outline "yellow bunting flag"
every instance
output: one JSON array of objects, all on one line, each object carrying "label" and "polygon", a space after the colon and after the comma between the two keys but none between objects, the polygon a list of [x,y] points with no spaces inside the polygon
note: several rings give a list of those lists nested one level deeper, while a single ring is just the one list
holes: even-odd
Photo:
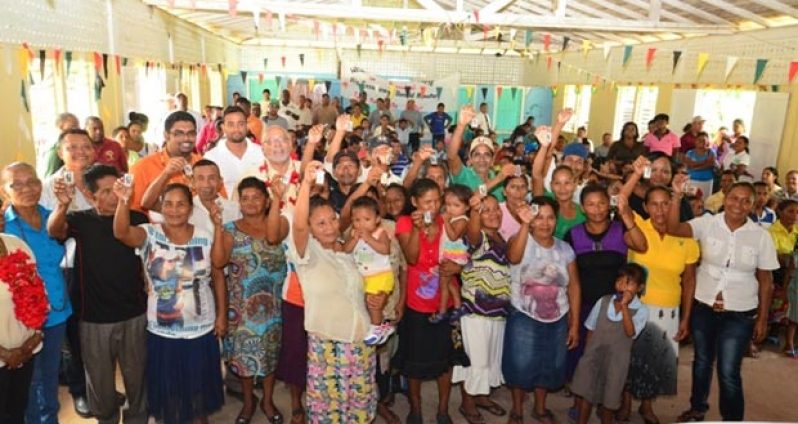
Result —
[{"label": "yellow bunting flag", "polygon": [[588,40],[583,40],[582,43],[583,56],[586,58],[590,49],[590,41]]},{"label": "yellow bunting flag", "polygon": [[466,92],[468,99],[472,99],[475,87],[468,85],[470,86],[466,86]]},{"label": "yellow bunting flag", "polygon": [[697,77],[701,77],[700,76],[704,69],[707,63],[709,58],[709,54],[707,53],[699,53],[697,61]]}]

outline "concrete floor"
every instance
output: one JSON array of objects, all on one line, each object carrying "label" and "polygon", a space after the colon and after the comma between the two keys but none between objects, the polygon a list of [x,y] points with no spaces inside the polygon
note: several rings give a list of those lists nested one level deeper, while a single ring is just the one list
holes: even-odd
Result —
[{"label": "concrete floor", "polygon": [[[798,422],[798,405],[792,402],[798,401],[798,360],[788,359],[772,347],[763,351],[758,359],[744,359],[743,376],[746,399],[746,417],[748,421]],[[689,407],[690,373],[693,354],[692,347],[682,347],[680,354],[682,359],[679,368],[679,393],[676,397],[659,399],[655,404],[655,409],[662,423],[672,423],[680,413]],[[85,420],[76,416],[72,408],[71,398],[65,387],[61,387],[60,398],[62,407],[59,416],[60,422],[66,424],[78,424],[97,422],[94,420]],[[434,423],[437,394],[434,382],[426,382],[423,387],[424,410],[425,422]],[[567,411],[573,400],[560,393],[550,395],[548,405],[560,422],[568,422]],[[241,402],[229,397],[222,411],[210,417],[210,423],[233,423],[241,407]],[[285,416],[288,423],[290,405],[287,388],[278,382],[275,397],[275,403]],[[450,404],[450,415],[455,423],[467,423],[457,410],[460,400],[460,386],[455,386]],[[707,421],[720,419],[717,409],[717,384],[713,382],[713,389],[710,399],[710,410],[707,416]],[[501,388],[495,391],[492,398],[508,410],[511,404],[509,389]],[[408,411],[408,404],[404,395],[397,395],[393,410],[403,421]],[[488,424],[506,423],[506,417],[494,417],[483,412]],[[531,399],[526,403],[524,419],[527,423],[535,422],[530,417]],[[252,424],[266,424],[265,416],[258,411],[253,419]],[[643,423],[638,414],[632,413],[632,423]],[[377,423],[385,422],[378,417]],[[635,403],[633,411],[638,407]],[[599,422],[594,417],[593,422]]]}]

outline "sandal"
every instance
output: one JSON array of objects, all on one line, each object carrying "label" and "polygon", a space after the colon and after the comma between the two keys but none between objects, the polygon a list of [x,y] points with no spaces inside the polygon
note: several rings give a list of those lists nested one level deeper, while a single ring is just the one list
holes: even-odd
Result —
[{"label": "sandal", "polygon": [[556,423],[554,416],[551,410],[545,409],[543,414],[539,414],[533,410],[532,413],[532,418],[544,424],[552,424]]},{"label": "sandal", "polygon": [[257,396],[253,395],[252,397],[253,407],[253,411],[247,416],[243,416],[243,405],[242,410],[238,415],[235,420],[235,424],[249,424],[255,414],[256,409],[258,404],[259,404],[259,400]]},{"label": "sandal", "polygon": [[497,403],[489,399],[488,400],[489,404],[481,404],[477,403],[476,406],[477,409],[482,409],[495,416],[503,416],[507,414],[507,411]]},{"label": "sandal", "polygon": [[459,410],[460,414],[464,417],[469,424],[485,424],[485,420],[483,416],[478,412],[471,414],[466,411],[461,405],[458,410]]},{"label": "sandal", "polygon": [[677,419],[677,421],[682,422],[703,422],[705,414],[701,412],[690,409],[682,413]]},{"label": "sandal", "polygon": [[[261,410],[264,414],[266,416],[267,420],[270,424],[282,424],[283,422],[283,417],[281,413],[275,408],[277,407],[274,408],[276,412],[274,415],[270,416],[266,410],[266,409],[263,404],[263,402],[261,402],[259,406]],[[264,401],[266,400],[264,397]]]},{"label": "sandal", "polygon": [[[647,415],[643,413],[642,409],[642,405],[638,410],[638,412],[643,419],[644,423],[647,424],[660,424],[660,422],[656,415],[647,416]],[[650,418],[653,416],[653,419]]]},{"label": "sandal", "polygon": [[411,412],[407,414],[406,420],[406,424],[423,424],[423,419],[421,414],[415,414]]},{"label": "sandal", "polygon": [[303,408],[296,408],[292,410],[292,412],[291,423],[296,424],[301,424],[305,423],[305,412]]},{"label": "sandal", "polygon": [[377,412],[380,417],[382,417],[385,422],[389,424],[401,424],[401,420],[387,405],[383,403],[379,403],[377,407]]},{"label": "sandal", "polygon": [[515,413],[516,412],[510,412],[509,418],[508,420],[508,424],[523,424],[523,416]]}]

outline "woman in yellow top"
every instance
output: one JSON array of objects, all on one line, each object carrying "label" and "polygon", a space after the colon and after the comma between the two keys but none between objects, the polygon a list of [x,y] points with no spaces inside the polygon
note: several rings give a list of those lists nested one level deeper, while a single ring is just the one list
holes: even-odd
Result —
[{"label": "woman in yellow top", "polygon": [[798,352],[795,348],[794,342],[796,331],[798,327],[798,289],[796,289],[795,272],[795,255],[798,237],[798,227],[796,223],[798,216],[798,201],[788,199],[780,202],[777,208],[778,214],[778,220],[768,229],[776,248],[780,267],[778,271],[773,273],[774,291],[771,309],[771,323],[783,321],[785,310],[789,309],[787,316],[789,322],[785,342],[785,353],[789,356],[794,358],[798,357]]},{"label": "woman in yellow top", "polygon": [[[650,218],[645,220],[635,213],[635,222],[646,238],[648,249],[644,254],[629,248],[628,258],[630,262],[635,262],[647,268],[648,282],[642,301],[650,310],[647,326],[634,342],[624,402],[618,414],[620,421],[630,415],[632,396],[641,400],[639,411],[646,423],[658,423],[652,404],[655,397],[662,395],[676,395],[677,375],[678,343],[689,334],[689,322],[695,287],[695,275],[699,254],[698,244],[694,239],[674,237],[666,234],[667,218],[671,200],[670,192],[663,186],[652,186],[645,192],[644,207]],[[636,164],[634,172],[642,174],[644,167]]]}]

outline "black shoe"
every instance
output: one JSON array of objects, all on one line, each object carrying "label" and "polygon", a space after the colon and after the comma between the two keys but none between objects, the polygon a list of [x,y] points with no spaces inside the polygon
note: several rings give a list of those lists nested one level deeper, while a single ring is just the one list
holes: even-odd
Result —
[{"label": "black shoe", "polygon": [[73,398],[73,404],[76,414],[83,418],[92,418],[93,416],[89,408],[88,402],[85,396],[77,396]]}]

